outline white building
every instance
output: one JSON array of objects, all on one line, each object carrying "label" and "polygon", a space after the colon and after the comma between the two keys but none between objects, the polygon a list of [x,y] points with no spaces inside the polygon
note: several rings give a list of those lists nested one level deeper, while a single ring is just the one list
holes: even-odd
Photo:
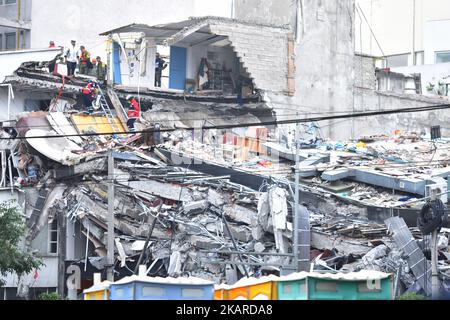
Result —
[{"label": "white building", "polygon": [[144,23],[152,25],[177,21],[186,19],[190,16],[199,16],[210,15],[231,17],[233,9],[233,0],[210,1],[206,0],[179,0],[157,1],[123,0],[100,0],[91,4],[70,0],[65,1],[51,0],[0,0],[0,50],[11,50],[45,48],[49,46],[49,41],[54,41],[57,46],[67,46],[72,38],[78,40],[78,45],[84,45],[90,51],[93,56],[99,55],[105,58],[106,43],[104,37],[99,36],[100,33],[118,26],[134,23]]},{"label": "white building", "polygon": [[[385,66],[397,74],[402,74],[409,78],[420,77],[421,88],[417,90],[426,95],[449,95],[450,79],[450,35],[448,31],[450,27],[450,2],[443,0],[398,0],[394,1],[382,0],[356,0],[355,14],[355,48],[357,52],[378,56],[386,57]],[[408,86],[405,82],[402,86]]]},{"label": "white building", "polygon": [[355,31],[355,51],[376,56],[386,56],[389,67],[402,67],[406,66],[450,62],[450,36],[447,31],[450,24],[450,2],[445,0],[356,0]]}]

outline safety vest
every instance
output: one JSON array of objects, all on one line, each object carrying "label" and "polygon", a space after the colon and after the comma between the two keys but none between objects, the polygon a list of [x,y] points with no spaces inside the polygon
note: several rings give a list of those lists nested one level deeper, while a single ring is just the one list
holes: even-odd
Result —
[{"label": "safety vest", "polygon": [[86,49],[85,51],[81,53],[80,62],[81,64],[86,65],[88,61],[89,59],[90,61],[90,55],[88,51]]},{"label": "safety vest", "polygon": [[93,98],[95,95],[95,89],[93,85],[93,83],[89,83],[83,88],[82,93],[86,95],[87,95],[91,94]]},{"label": "safety vest", "polygon": [[129,107],[128,114],[128,118],[139,118],[140,114],[138,102],[134,99],[132,99],[132,100]]}]

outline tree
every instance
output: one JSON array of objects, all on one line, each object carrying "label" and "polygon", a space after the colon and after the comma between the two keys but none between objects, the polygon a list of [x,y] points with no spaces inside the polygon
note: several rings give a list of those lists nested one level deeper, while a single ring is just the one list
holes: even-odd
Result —
[{"label": "tree", "polygon": [[[19,247],[20,242],[25,233],[26,230],[23,219],[19,211],[12,201],[0,203],[0,276],[4,276],[9,273],[14,273],[20,276],[29,273],[43,265],[41,260],[26,252]],[[0,280],[0,287],[4,285],[4,281]]]},{"label": "tree", "polygon": [[54,292],[49,292],[51,293],[45,292],[47,293],[41,293],[38,298],[40,300],[64,300],[58,293]]},{"label": "tree", "polygon": [[427,300],[427,297],[423,295],[414,292],[410,292],[412,293],[405,294],[397,298],[397,300]]}]

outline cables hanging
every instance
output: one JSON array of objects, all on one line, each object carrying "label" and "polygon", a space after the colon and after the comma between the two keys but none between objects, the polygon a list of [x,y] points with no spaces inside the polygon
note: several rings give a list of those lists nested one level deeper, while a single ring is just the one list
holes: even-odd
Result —
[{"label": "cables hanging", "polygon": [[326,121],[330,120],[358,118],[385,115],[408,113],[426,112],[446,109],[450,108],[450,103],[430,106],[395,109],[389,109],[381,111],[361,112],[337,115],[323,116],[304,118],[297,118],[285,120],[264,121],[225,125],[219,125],[199,127],[170,128],[160,129],[158,130],[152,129],[137,131],[112,132],[106,133],[88,133],[68,135],[48,135],[29,137],[2,137],[0,140],[13,140],[36,139],[47,139],[67,137],[81,137],[104,136],[108,136],[128,134],[139,134],[159,132],[173,132],[182,130],[186,131],[205,130],[218,130],[253,127],[266,126],[272,126],[292,124]]}]

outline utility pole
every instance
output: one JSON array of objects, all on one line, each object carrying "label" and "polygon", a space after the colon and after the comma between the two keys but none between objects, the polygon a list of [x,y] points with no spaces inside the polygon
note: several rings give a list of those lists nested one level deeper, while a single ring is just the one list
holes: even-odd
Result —
[{"label": "utility pole", "polygon": [[299,144],[300,132],[300,123],[296,123],[295,140],[296,153],[295,164],[295,192],[294,207],[295,205],[294,212],[294,229],[293,227],[294,241],[293,251],[294,259],[294,267],[297,272],[300,271],[298,249],[299,245],[298,240],[298,231],[299,227],[298,223],[299,215],[299,192],[300,174],[299,170],[300,156],[300,148]]},{"label": "utility pole", "polygon": [[[437,300],[439,297],[440,282],[439,282],[438,259],[438,252],[437,243],[438,233],[438,229],[435,229],[431,235],[431,269],[432,273],[431,282],[431,291],[433,300]],[[431,201],[435,201],[439,198],[436,190],[432,190],[430,195]]]},{"label": "utility pole", "polygon": [[436,301],[439,297],[440,282],[439,281],[438,260],[437,240],[438,232],[437,230],[434,230],[432,234],[431,245],[431,256],[432,278],[432,299]]},{"label": "utility pole", "polygon": [[[57,226],[59,230],[58,239],[58,293],[61,297],[65,297],[65,290],[66,284],[65,280],[66,272],[66,268],[65,264],[67,255],[66,252],[67,228],[66,214],[62,213],[57,218]],[[76,292],[75,295],[76,298]]]},{"label": "utility pole", "polygon": [[412,51],[412,65],[415,66],[416,64],[415,45],[415,39],[416,35],[415,31],[416,27],[416,0],[413,0],[413,30],[412,35],[413,33]]},{"label": "utility pole", "polygon": [[114,240],[115,236],[114,231],[114,160],[112,150],[110,150],[108,156],[108,212],[107,225],[108,229],[107,262],[108,267],[107,272],[107,280],[113,282],[114,282]]}]

